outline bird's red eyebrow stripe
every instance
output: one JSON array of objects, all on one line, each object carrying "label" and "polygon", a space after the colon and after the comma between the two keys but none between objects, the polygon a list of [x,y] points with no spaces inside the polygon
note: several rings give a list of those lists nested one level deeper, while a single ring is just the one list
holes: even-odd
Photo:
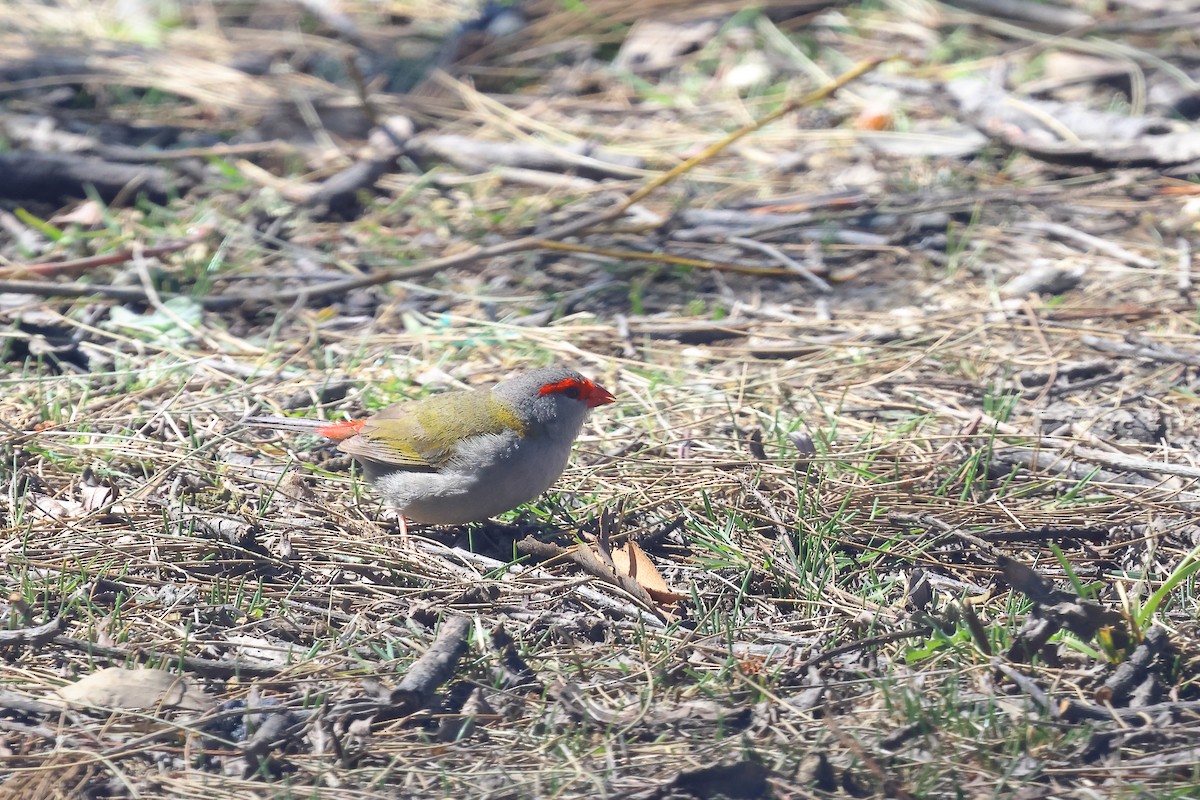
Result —
[{"label": "bird's red eyebrow stripe", "polygon": [[556,383],[546,384],[541,387],[538,392],[539,396],[555,393],[560,393],[570,388],[576,388],[580,389],[582,395],[586,397],[594,386],[590,381],[573,378],[566,378]]},{"label": "bird's red eyebrow stripe", "polygon": [[584,401],[588,408],[593,408],[616,401],[612,394],[589,379],[583,378],[567,378],[555,383],[549,383],[542,386],[538,392],[539,396],[565,392],[574,389],[578,391],[578,399]]}]

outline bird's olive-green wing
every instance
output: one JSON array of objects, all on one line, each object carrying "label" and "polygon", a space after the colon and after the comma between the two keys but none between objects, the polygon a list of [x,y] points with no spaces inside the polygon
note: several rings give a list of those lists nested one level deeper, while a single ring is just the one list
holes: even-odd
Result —
[{"label": "bird's olive-green wing", "polygon": [[366,421],[357,435],[342,442],[338,448],[353,457],[414,470],[433,470],[443,465],[453,452],[456,443],[466,437],[515,431],[520,435],[524,435],[524,426],[514,413],[494,398],[489,388],[440,394],[418,401],[402,403],[387,408]]}]

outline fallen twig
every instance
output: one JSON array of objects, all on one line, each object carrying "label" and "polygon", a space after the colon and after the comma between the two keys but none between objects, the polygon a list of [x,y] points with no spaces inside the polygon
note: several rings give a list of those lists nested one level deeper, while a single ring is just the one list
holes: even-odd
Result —
[{"label": "fallen twig", "polygon": [[472,625],[469,617],[454,617],[444,621],[437,637],[426,652],[410,666],[401,682],[391,693],[390,699],[395,716],[405,716],[423,708],[428,704],[437,688],[452,678],[458,662],[466,652],[468,647],[467,636]]},{"label": "fallen twig", "polygon": [[[186,239],[143,248],[127,248],[112,253],[62,261],[37,264],[19,264],[0,271],[0,277],[31,274],[47,277],[59,275],[73,275],[99,267],[123,263],[137,257],[150,258],[165,255],[183,250],[201,240],[210,233],[211,228],[199,228]],[[63,286],[56,283],[42,284],[50,294],[51,289]],[[34,291],[24,292],[12,290],[18,293],[27,294],[38,294]]]},{"label": "fallen twig", "polygon": [[1103,352],[1126,357],[1141,358],[1157,362],[1165,362],[1180,363],[1190,366],[1200,366],[1200,354],[1184,352],[1154,344],[1130,342],[1118,342],[1091,335],[1085,335],[1080,337],[1081,344]]},{"label": "fallen twig", "polygon": [[0,646],[27,646],[38,647],[54,638],[64,625],[62,617],[57,617],[40,626],[6,631],[0,631]]},{"label": "fallen twig", "polygon": [[263,666],[233,659],[206,659],[148,648],[120,648],[103,645],[93,641],[77,639],[64,635],[58,635],[51,640],[55,645],[90,655],[113,659],[122,662],[141,658],[157,660],[163,663],[177,665],[183,670],[205,677],[223,679],[238,677],[276,677],[285,666]]},{"label": "fallen twig", "polygon": [[811,657],[787,671],[792,675],[800,675],[806,672],[812,666],[844,654],[880,645],[912,638],[918,638],[928,636],[932,630],[928,627],[918,627],[896,631],[846,643]]}]

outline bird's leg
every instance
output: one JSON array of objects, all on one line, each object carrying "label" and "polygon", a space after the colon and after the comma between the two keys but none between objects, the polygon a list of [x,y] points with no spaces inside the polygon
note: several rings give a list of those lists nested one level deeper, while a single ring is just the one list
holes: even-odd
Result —
[{"label": "bird's leg", "polygon": [[407,550],[411,545],[406,518],[402,513],[398,515],[398,523],[400,538],[400,547]]}]

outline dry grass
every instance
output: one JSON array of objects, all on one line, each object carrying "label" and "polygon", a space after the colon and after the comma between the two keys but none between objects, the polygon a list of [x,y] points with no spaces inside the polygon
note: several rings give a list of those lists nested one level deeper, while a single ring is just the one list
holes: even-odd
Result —
[{"label": "dry grass", "polygon": [[[156,287],[142,304],[0,295],[7,347],[0,384],[0,480],[9,630],[62,619],[61,633],[38,644],[10,642],[0,673],[0,797],[354,797],[1029,796],[1186,796],[1198,780],[1195,741],[1196,592],[1188,561],[1196,542],[1195,312],[1167,223],[1194,239],[1181,205],[1148,170],[1072,175],[1020,156],[959,161],[882,157],[860,147],[848,123],[878,84],[869,82],[809,110],[727,148],[641,203],[644,214],[577,237],[591,253],[513,253],[422,278],[305,302],[202,311],[201,302],[224,292],[273,293],[486,247],[606,206],[645,183],[642,177],[532,189],[512,173],[407,167],[390,173],[353,221],[314,221],[232,158],[211,157],[202,184],[167,208],[111,209],[100,225],[44,242],[40,256],[61,258],[184,237],[198,223],[215,231],[168,258],[88,274],[95,283]],[[493,525],[417,533],[410,549],[399,546],[393,516],[335,455],[307,438],[250,432],[237,420],[267,408],[339,416],[551,361],[569,362],[598,379],[621,399],[593,416],[556,491]],[[613,152],[648,159],[635,175],[655,175],[777,106],[790,91],[785,77],[748,97],[724,90],[714,70],[751,45],[733,35],[653,84],[544,63],[522,96],[490,96],[459,82],[414,102],[424,123],[485,140],[600,141]],[[96,116],[251,125],[304,86],[322,126],[315,143],[339,141],[324,100],[358,103],[353,83],[304,75],[249,81],[258,100],[242,105],[213,70],[185,91],[146,70],[158,102],[128,78],[129,61],[97,78],[118,88]],[[728,241],[675,238],[689,209],[733,209],[737,201],[823,193],[849,184],[866,196],[850,209],[819,206],[809,225],[829,235],[772,242],[834,285],[827,297],[797,276],[746,274],[720,264],[780,269],[770,255]],[[112,665],[159,667],[188,676],[214,705],[205,712],[163,708],[47,710],[54,689]],[[649,605],[564,558],[535,562],[521,539],[591,547],[600,529],[640,540],[670,585],[688,596],[676,607]],[[821,25],[812,47],[829,73],[891,48],[892,14],[851,8],[844,25]],[[469,619],[465,656],[417,702],[405,681],[455,619]],[[284,185],[315,181],[349,160],[302,141],[260,159]],[[1085,270],[1076,286],[1057,295],[1006,295],[1003,285],[1042,259]],[[1095,253],[1024,227],[1028,221],[1074,222],[1148,262]],[[1133,697],[1108,683],[1155,626],[1168,630],[1168,650],[1150,654]],[[187,19],[190,58],[222,62],[212,27]],[[703,258],[711,269],[613,259],[604,248]],[[9,36],[68,25],[48,11],[34,20],[3,16]],[[333,53],[345,44],[297,29],[292,52]],[[1029,659],[1015,656],[1041,617],[1057,625]],[[228,38],[260,36],[267,23],[230,18]],[[918,212],[946,216],[925,234],[905,227]],[[1005,559],[1029,566],[1061,593],[1034,586]],[[1067,611],[1106,625],[1072,633]],[[1139,703],[1154,707],[1151,723],[1121,714]],[[907,103],[910,121],[937,115],[918,100]],[[14,244],[3,251],[9,265],[34,260]],[[806,147],[804,170],[778,166]],[[1143,347],[1113,355],[1094,340]],[[397,96],[379,96],[379,111],[401,107]],[[999,40],[973,42],[983,59]],[[120,38],[92,27],[69,34]]]}]

